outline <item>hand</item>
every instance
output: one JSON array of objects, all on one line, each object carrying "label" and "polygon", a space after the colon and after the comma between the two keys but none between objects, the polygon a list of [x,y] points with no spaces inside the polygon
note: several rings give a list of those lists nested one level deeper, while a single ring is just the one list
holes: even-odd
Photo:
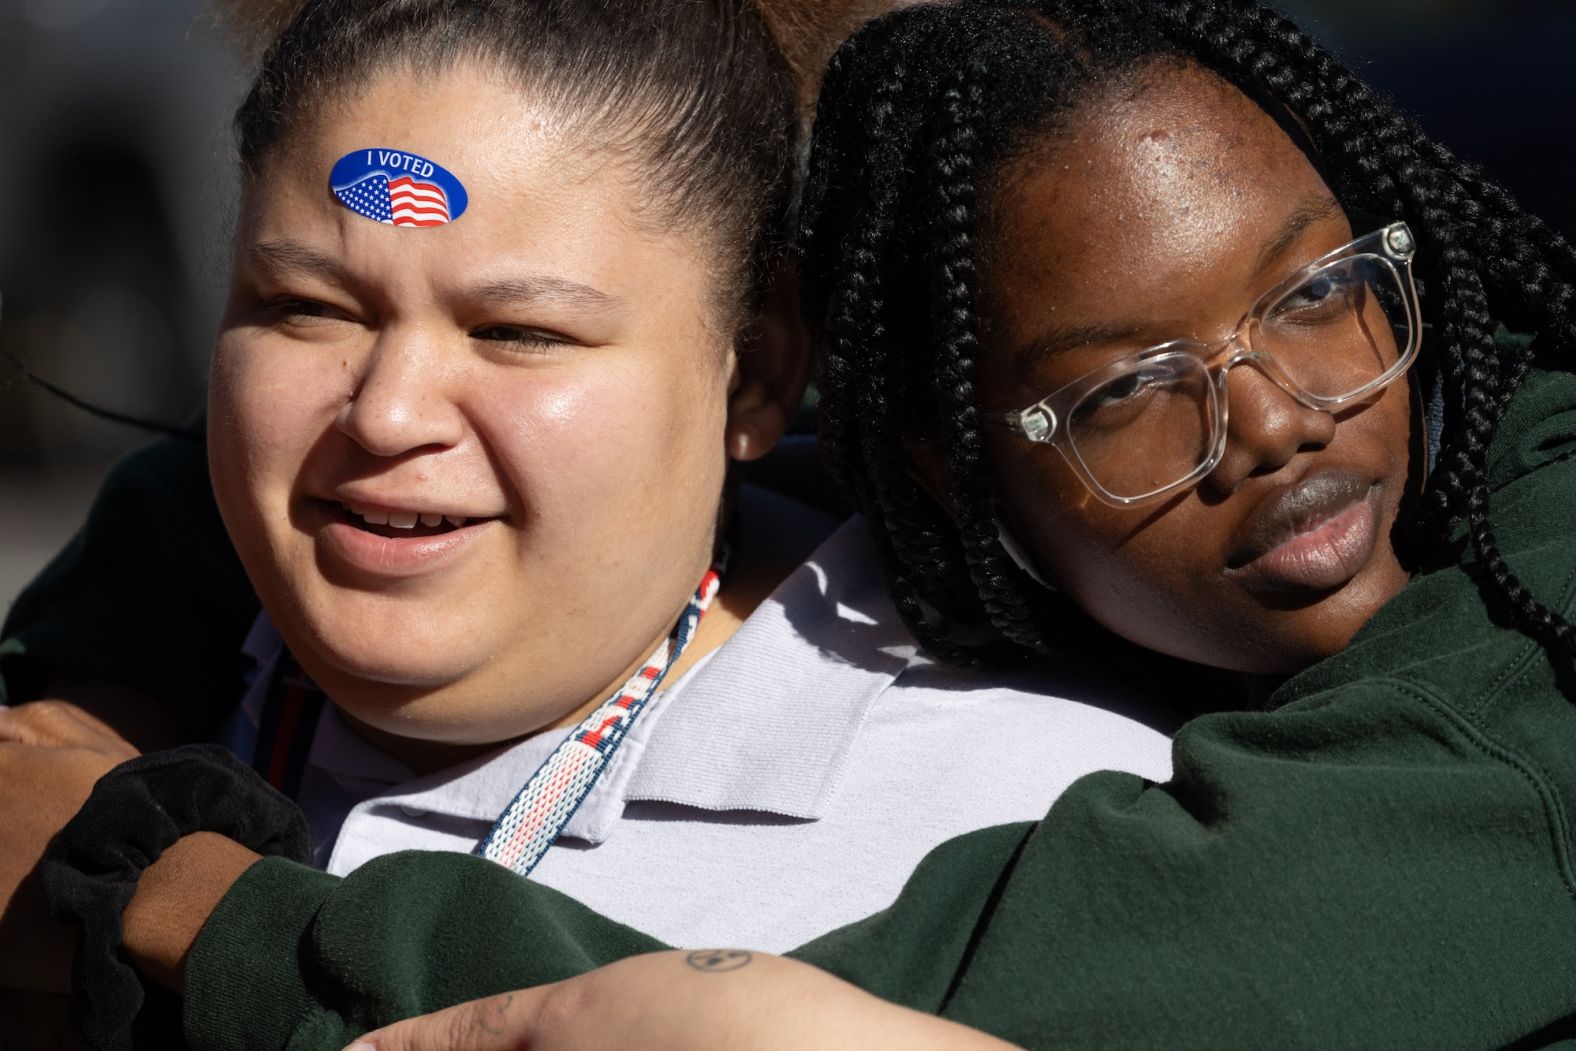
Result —
[{"label": "hand", "polygon": [[42,747],[67,748],[81,748],[100,753],[114,765],[139,756],[139,750],[106,722],[79,705],[59,700],[42,700],[14,708],[0,707],[0,741]]},{"label": "hand", "polygon": [[41,702],[15,709],[0,709],[0,797],[9,803],[0,807],[0,985],[39,992],[66,992],[69,987],[69,967],[76,933],[52,922],[36,874],[36,867],[52,837],[75,815],[99,778],[121,762],[134,757],[137,751],[101,721],[67,704]]},{"label": "hand", "polygon": [[345,1051],[568,1051],[637,1046],[650,1051],[735,1051],[846,1046],[874,1049],[991,1051],[1012,1046],[980,1032],[883,1001],[806,964],[779,957],[734,950],[659,953],[631,958],[566,981],[472,1001],[368,1033]]}]

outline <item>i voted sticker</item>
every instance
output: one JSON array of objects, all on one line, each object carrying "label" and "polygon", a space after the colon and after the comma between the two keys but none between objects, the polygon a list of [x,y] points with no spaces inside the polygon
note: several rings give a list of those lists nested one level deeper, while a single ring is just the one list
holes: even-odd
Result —
[{"label": "i voted sticker", "polygon": [[333,166],[329,181],[335,196],[350,210],[369,219],[397,226],[425,227],[442,225],[458,219],[468,206],[468,196],[458,178],[435,162],[401,150],[373,148],[358,150],[344,156]]}]

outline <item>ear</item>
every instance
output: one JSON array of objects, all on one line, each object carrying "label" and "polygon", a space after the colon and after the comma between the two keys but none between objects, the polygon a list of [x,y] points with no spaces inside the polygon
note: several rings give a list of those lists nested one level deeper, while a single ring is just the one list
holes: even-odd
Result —
[{"label": "ear", "polygon": [[903,452],[909,475],[936,503],[950,517],[955,518],[950,471],[947,453],[943,443],[928,437],[908,435],[903,438]]},{"label": "ear", "polygon": [[725,443],[728,457],[745,462],[761,457],[775,445],[788,428],[800,404],[808,382],[811,358],[809,334],[800,313],[796,273],[790,260],[782,262],[766,296],[754,346],[735,356],[734,375],[730,382]]}]

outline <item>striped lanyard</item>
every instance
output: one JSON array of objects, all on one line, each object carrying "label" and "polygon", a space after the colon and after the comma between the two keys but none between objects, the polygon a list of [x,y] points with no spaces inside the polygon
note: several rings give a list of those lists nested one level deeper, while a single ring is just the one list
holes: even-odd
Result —
[{"label": "striped lanyard", "polygon": [[530,777],[473,852],[525,876],[531,872],[594,787],[618,747],[691,640],[699,622],[717,592],[726,558],[725,551],[703,578],[670,635],[631,678],[571,731]]}]

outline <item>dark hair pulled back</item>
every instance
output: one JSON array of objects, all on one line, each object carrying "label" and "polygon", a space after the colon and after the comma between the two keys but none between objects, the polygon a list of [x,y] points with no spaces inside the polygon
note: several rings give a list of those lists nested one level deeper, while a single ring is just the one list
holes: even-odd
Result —
[{"label": "dark hair pulled back", "polygon": [[653,226],[687,226],[711,236],[719,253],[719,291],[738,324],[754,315],[787,239],[796,124],[794,81],[766,23],[750,0],[367,0],[309,0],[304,4],[266,4],[246,21],[254,28],[282,25],[262,56],[260,72],[235,117],[243,174],[254,178],[291,133],[385,71],[432,75],[464,63],[480,64],[515,79],[599,148],[616,152],[636,163]]},{"label": "dark hair pulled back", "polygon": [[[1307,136],[1329,185],[1347,210],[1407,220],[1419,239],[1425,320],[1435,328],[1428,352],[1445,385],[1443,446],[1419,520],[1403,531],[1421,558],[1452,521],[1466,521],[1481,590],[1493,611],[1569,661],[1576,657],[1576,630],[1529,594],[1500,555],[1488,507],[1487,449],[1507,403],[1541,346],[1568,346],[1576,336],[1576,251],[1480,172],[1432,141],[1288,20],[1248,0],[965,0],[962,4],[902,10],[869,25],[838,52],[825,79],[803,208],[801,275],[806,312],[823,348],[820,411],[823,441],[832,472],[866,518],[885,562],[899,609],[918,638],[940,657],[967,663],[1089,646],[1104,636],[1070,601],[1039,586],[1007,556],[998,539],[973,385],[980,327],[976,276],[995,178],[1098,88],[1121,83],[1162,61],[1187,62],[1215,71],[1267,106],[1282,106]],[[918,487],[906,468],[905,444],[918,440],[943,440],[950,464],[950,515]],[[1496,343],[1496,324],[1538,335],[1529,346]]]}]

